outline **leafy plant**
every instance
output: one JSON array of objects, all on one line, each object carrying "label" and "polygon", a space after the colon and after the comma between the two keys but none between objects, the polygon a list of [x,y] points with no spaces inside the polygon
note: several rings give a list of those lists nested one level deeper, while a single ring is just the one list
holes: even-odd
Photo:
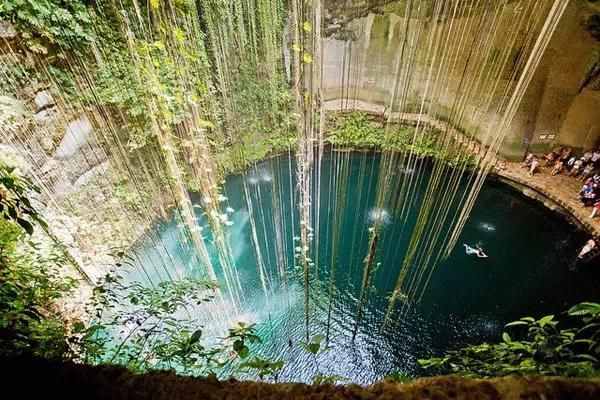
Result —
[{"label": "leafy plant", "polygon": [[345,146],[368,147],[378,147],[383,144],[384,134],[384,129],[382,124],[371,121],[366,113],[358,112],[353,112],[337,120],[336,125],[328,134],[327,140],[332,144]]},{"label": "leafy plant", "polygon": [[403,384],[413,382],[414,378],[404,373],[400,372],[395,372],[393,373],[388,375],[383,379],[386,381]]},{"label": "leafy plant", "polygon": [[[502,333],[502,342],[495,344],[484,343],[479,345],[474,345],[450,352],[443,356],[419,360],[420,365],[425,369],[439,373],[456,373],[468,376],[481,377],[501,376],[511,374],[527,374],[577,376],[598,376],[600,364],[600,305],[595,303],[581,303],[568,310],[563,321],[559,320],[553,315],[548,315],[538,319],[531,317],[524,317],[505,326],[516,331],[515,337],[522,337],[517,341],[507,332]],[[561,329],[559,325],[567,327]]]},{"label": "leafy plant", "polygon": [[310,353],[314,355],[318,354],[322,349],[322,344],[325,339],[326,338],[322,335],[315,335],[307,342],[302,342],[301,344],[304,349]]},{"label": "leafy plant", "polygon": [[347,382],[349,379],[343,376],[339,375],[327,375],[317,374],[317,375],[313,377],[313,384],[316,385],[330,385],[337,384],[341,382]]},{"label": "leafy plant", "polygon": [[[54,248],[42,250],[37,243],[26,239],[23,235],[19,235],[19,249],[8,253],[6,244],[2,242],[2,260],[0,264],[0,355],[5,357],[29,354],[49,358],[68,358],[72,355],[68,340],[68,325],[57,304],[62,299],[71,294],[76,285],[76,280],[63,276],[61,267],[65,262],[62,252]],[[6,222],[0,222],[0,230],[9,229]]]},{"label": "leafy plant", "polygon": [[332,145],[355,148],[369,148],[386,151],[394,151],[410,153],[418,157],[435,159],[444,161],[448,165],[457,167],[464,166],[470,167],[474,165],[474,156],[463,149],[465,147],[454,139],[449,140],[444,146],[442,142],[442,132],[432,128],[421,130],[415,135],[414,128],[407,126],[392,124],[386,128],[383,123],[377,121],[366,113],[360,112],[351,112],[334,117],[332,127],[328,132],[326,140]]},{"label": "leafy plant", "polygon": [[85,2],[81,0],[4,0],[0,5],[0,20],[6,20],[15,23],[19,29],[22,37],[30,50],[36,53],[47,54],[50,46],[59,46],[66,49],[78,48],[91,40],[91,19]]},{"label": "leafy plant", "polygon": [[16,168],[8,166],[0,162],[0,214],[4,219],[15,223],[22,227],[30,236],[33,232],[33,225],[36,223],[46,228],[45,223],[33,207],[28,197],[30,192],[40,193],[40,190],[27,178],[20,175],[16,172]]},{"label": "leafy plant", "polygon": [[15,169],[0,163],[0,210],[3,217],[0,221],[0,356],[7,357],[29,354],[51,358],[64,358],[70,356],[71,350],[68,341],[68,326],[61,311],[57,306],[58,301],[70,294],[76,285],[76,280],[62,275],[62,265],[66,263],[63,252],[55,244],[40,243],[31,239],[35,226],[41,225],[45,228],[45,223],[32,205],[28,197],[31,193],[40,191],[29,180],[19,175]]},{"label": "leafy plant", "polygon": [[226,336],[215,342],[213,338],[204,338],[204,327],[199,325],[194,315],[202,310],[201,306],[214,301],[217,287],[215,283],[202,279],[187,279],[161,282],[155,287],[146,287],[138,283],[124,283],[122,277],[109,273],[95,289],[90,311],[95,319],[87,326],[78,326],[78,335],[74,341],[78,350],[79,357],[83,362],[95,364],[119,364],[139,372],[160,369],[174,370],[190,375],[208,375],[212,374],[233,375],[237,373],[256,372],[260,378],[277,374],[283,366],[283,362],[267,360],[251,355],[251,345],[261,343],[261,338],[255,334],[255,325],[240,322],[229,330]]},{"label": "leafy plant", "polygon": [[276,381],[280,372],[284,365],[284,362],[280,360],[278,361],[272,361],[259,357],[254,356],[248,360],[241,362],[239,366],[240,371],[251,371],[256,372],[260,379],[263,379],[268,376],[274,376]]}]

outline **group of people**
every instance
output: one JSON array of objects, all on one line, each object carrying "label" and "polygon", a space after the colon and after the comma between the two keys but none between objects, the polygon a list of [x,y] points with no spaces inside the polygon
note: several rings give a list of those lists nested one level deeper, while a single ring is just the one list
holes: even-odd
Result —
[{"label": "group of people", "polygon": [[[530,153],[527,154],[521,166],[527,169],[531,177],[543,167],[551,168],[551,175],[558,175],[563,173],[569,176],[575,177],[583,181],[583,185],[577,196],[584,207],[592,207],[590,218],[594,218],[600,214],[600,148],[585,151],[581,156],[575,155],[572,149],[568,147],[557,147],[550,152],[540,157]],[[583,247],[578,255],[578,259],[583,259],[590,255],[598,250],[598,239],[590,239]]]},{"label": "group of people", "polygon": [[600,149],[588,150],[580,157],[574,154],[570,147],[559,147],[554,149],[550,152],[539,158],[532,153],[527,154],[522,166],[528,169],[531,176],[539,171],[539,166],[552,167],[551,174],[556,175],[563,173],[563,172],[570,176],[579,177],[582,181],[600,173]]},{"label": "group of people", "polygon": [[580,200],[585,207],[592,207],[592,211],[590,217],[593,218],[600,214],[600,149],[588,150],[580,157],[574,154],[570,147],[559,147],[554,149],[540,158],[531,153],[528,154],[522,164],[523,167],[528,169],[530,175],[532,176],[539,171],[540,166],[551,167],[551,175],[557,175],[562,173],[581,179],[584,183],[578,195]]}]

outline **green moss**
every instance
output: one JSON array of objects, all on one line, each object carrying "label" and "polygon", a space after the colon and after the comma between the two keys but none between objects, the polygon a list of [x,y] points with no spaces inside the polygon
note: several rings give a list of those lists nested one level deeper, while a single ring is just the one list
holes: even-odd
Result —
[{"label": "green moss", "polygon": [[326,135],[327,142],[333,145],[350,148],[364,148],[385,151],[394,151],[413,154],[419,157],[427,157],[446,161],[449,165],[473,165],[474,161],[473,155],[465,151],[463,146],[452,138],[445,142],[442,131],[429,127],[415,132],[415,126],[396,124],[385,124],[375,116],[359,112],[336,114],[331,120]]}]

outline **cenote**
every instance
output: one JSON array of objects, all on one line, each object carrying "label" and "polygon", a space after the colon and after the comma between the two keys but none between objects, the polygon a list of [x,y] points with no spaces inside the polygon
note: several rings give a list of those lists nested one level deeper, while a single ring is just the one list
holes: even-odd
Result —
[{"label": "cenote", "polygon": [[37,382],[31,386],[62,397],[97,398],[358,399],[425,398],[447,399],[600,398],[600,0],[149,0],[0,0],[0,358],[15,376]]},{"label": "cenote", "polygon": [[[319,198],[313,198],[314,226],[309,280],[308,327],[305,318],[305,292],[302,269],[295,260],[294,250],[300,245],[294,156],[286,154],[263,161],[243,173],[229,176],[224,185],[222,210],[227,210],[226,238],[232,251],[242,290],[238,311],[228,310],[233,319],[256,324],[257,332],[264,342],[252,350],[269,358],[286,361],[278,378],[283,381],[311,381],[316,374],[336,375],[357,383],[372,383],[394,372],[416,377],[423,374],[417,363],[418,358],[441,354],[447,350],[488,340],[498,340],[506,323],[526,315],[539,316],[560,312],[579,301],[596,299],[600,275],[590,267],[569,270],[586,235],[562,217],[504,184],[487,180],[455,248],[435,269],[420,301],[400,300],[385,324],[385,315],[409,239],[407,234],[415,223],[427,176],[412,201],[408,217],[402,220],[391,212],[374,208],[381,154],[376,152],[333,152],[325,153],[321,162]],[[137,269],[128,277],[150,285],[174,277],[198,276],[201,270],[194,249],[181,239],[181,223],[174,218],[155,227],[157,240],[144,240],[133,248]],[[357,315],[370,226],[376,218],[380,219],[382,230],[373,273],[360,321]],[[301,347],[307,336],[322,335],[326,338],[327,349],[314,356]],[[482,246],[490,258],[482,259],[466,255],[463,243]],[[191,194],[199,222],[208,232],[200,196]],[[394,180],[416,172],[400,165],[395,169]],[[218,262],[215,248],[209,248],[216,266]],[[216,271],[222,282],[222,271]]]}]

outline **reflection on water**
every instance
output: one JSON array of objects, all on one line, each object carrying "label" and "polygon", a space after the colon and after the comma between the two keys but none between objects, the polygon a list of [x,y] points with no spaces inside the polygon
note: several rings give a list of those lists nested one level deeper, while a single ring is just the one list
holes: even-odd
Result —
[{"label": "reflection on water", "polygon": [[382,224],[387,224],[391,223],[392,220],[390,215],[388,211],[384,209],[378,208],[373,208],[373,209],[369,211],[369,222],[373,223]]},{"label": "reflection on water", "polygon": [[[578,301],[595,299],[600,279],[596,271],[569,272],[567,267],[585,237],[576,229],[541,206],[500,184],[486,183],[458,243],[484,243],[488,259],[466,256],[462,247],[455,249],[435,271],[420,303],[413,303],[404,315],[396,314],[384,328],[383,320],[390,294],[397,279],[403,252],[407,248],[410,231],[416,222],[415,208],[402,218],[394,218],[390,210],[375,208],[375,192],[380,156],[368,153],[346,154],[332,153],[324,155],[321,172],[322,183],[344,170],[348,171],[347,184],[320,187],[319,223],[313,223],[314,240],[318,250],[311,253],[309,296],[310,321],[308,335],[328,334],[328,350],[315,357],[303,350],[300,343],[306,340],[302,268],[294,262],[294,247],[299,246],[299,219],[294,191],[296,185],[289,172],[296,170],[287,157],[275,158],[260,164],[243,175],[229,176],[225,185],[224,212],[233,225],[226,228],[226,238],[231,247],[243,291],[239,310],[227,301],[196,312],[206,331],[218,335],[235,321],[256,322],[264,343],[254,350],[266,356],[287,361],[280,379],[309,381],[318,373],[344,376],[358,383],[374,382],[392,371],[419,374],[416,359],[464,344],[497,339],[505,323],[525,315],[543,315],[557,312]],[[151,241],[141,243],[136,253],[154,283],[168,278],[165,269],[175,276],[198,276],[198,260],[180,234],[175,220],[155,228],[169,257]],[[351,339],[354,331],[370,225],[375,220],[383,222],[372,287],[369,291],[355,341]],[[210,243],[210,229],[204,228],[214,264],[218,264],[215,250]],[[246,199],[243,184],[254,177],[260,184],[249,188]],[[252,234],[248,203],[252,208],[256,235]],[[196,209],[201,228],[207,224],[200,208]],[[140,271],[130,279],[149,280]],[[258,253],[262,261],[264,284],[259,270]],[[348,163],[346,169],[338,168],[341,162]],[[418,201],[423,193],[417,193],[414,198]],[[201,205],[202,199],[194,198],[195,203]],[[270,181],[259,178],[268,174]]]},{"label": "reflection on water", "polygon": [[492,232],[496,231],[496,229],[494,225],[486,222],[481,222],[480,225],[481,229],[486,232]]}]

